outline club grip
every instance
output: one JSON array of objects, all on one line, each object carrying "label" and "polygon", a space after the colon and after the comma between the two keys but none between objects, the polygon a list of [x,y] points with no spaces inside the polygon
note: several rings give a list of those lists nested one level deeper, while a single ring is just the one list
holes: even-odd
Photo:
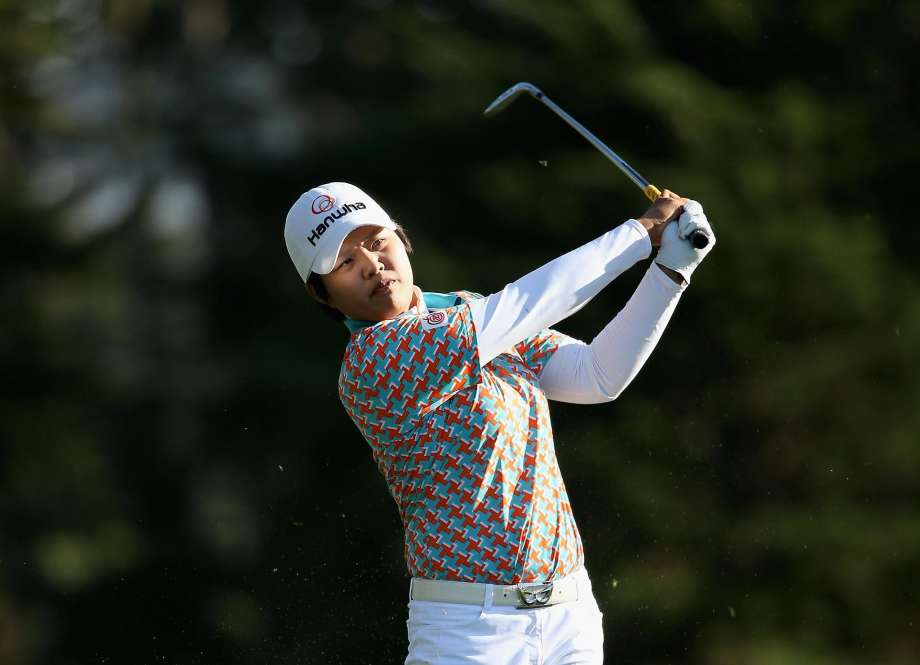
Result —
[{"label": "club grip", "polygon": [[643,185],[642,190],[648,199],[650,201],[654,203],[657,199],[657,198],[661,196],[661,191],[654,185],[650,183]]},{"label": "club grip", "polygon": [[689,239],[692,246],[697,249],[702,249],[708,246],[710,239],[706,233],[700,230],[696,230],[690,234]]}]

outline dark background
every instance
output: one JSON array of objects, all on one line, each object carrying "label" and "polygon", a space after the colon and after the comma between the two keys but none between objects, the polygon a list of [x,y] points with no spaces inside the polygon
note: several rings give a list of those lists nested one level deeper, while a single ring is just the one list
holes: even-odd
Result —
[{"label": "dark background", "polygon": [[[658,184],[702,201],[718,233],[719,244],[696,275],[660,345],[634,384],[613,405],[553,407],[557,448],[604,613],[609,663],[790,664],[916,663],[920,650],[920,523],[918,234],[918,92],[916,66],[920,4],[913,2],[625,2],[621,1],[301,2],[34,0],[0,2],[0,360],[0,663],[12,665],[108,663],[399,663],[404,658],[406,585],[399,520],[367,447],[337,401],[336,379],[346,331],[320,315],[300,286],[281,239],[284,214],[302,190],[333,179],[354,182],[372,194],[414,238],[416,281],[426,289],[490,291],[644,210],[643,196],[591,147],[538,103],[524,98],[493,119],[481,110],[514,81],[532,81]],[[560,329],[589,340],[624,302],[644,270],[637,266]]]}]

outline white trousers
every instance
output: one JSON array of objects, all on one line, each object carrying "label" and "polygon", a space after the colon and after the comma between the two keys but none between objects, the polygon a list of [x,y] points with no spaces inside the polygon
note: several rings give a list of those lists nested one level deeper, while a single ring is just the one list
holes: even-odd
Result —
[{"label": "white trousers", "polygon": [[405,665],[599,665],[603,663],[603,644],[602,615],[593,596],[587,572],[582,569],[573,575],[578,577],[579,600],[536,609],[518,609],[514,607],[460,604],[410,600],[408,622],[409,650]]}]

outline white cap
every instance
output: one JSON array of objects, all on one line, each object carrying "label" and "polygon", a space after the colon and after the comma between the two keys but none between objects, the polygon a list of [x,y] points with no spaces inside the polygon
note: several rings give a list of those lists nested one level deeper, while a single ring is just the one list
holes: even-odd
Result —
[{"label": "white cap", "polygon": [[284,232],[288,252],[301,278],[305,283],[311,272],[327,274],[334,269],[336,257],[346,236],[356,228],[371,225],[395,230],[397,226],[377,203],[359,188],[347,183],[333,182],[313,188],[301,195],[288,212]]}]

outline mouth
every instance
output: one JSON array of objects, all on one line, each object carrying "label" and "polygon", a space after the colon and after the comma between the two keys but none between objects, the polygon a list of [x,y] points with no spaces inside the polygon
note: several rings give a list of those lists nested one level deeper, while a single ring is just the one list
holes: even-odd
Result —
[{"label": "mouth", "polygon": [[396,279],[381,279],[372,292],[371,296],[384,295],[391,293],[396,284]]}]

